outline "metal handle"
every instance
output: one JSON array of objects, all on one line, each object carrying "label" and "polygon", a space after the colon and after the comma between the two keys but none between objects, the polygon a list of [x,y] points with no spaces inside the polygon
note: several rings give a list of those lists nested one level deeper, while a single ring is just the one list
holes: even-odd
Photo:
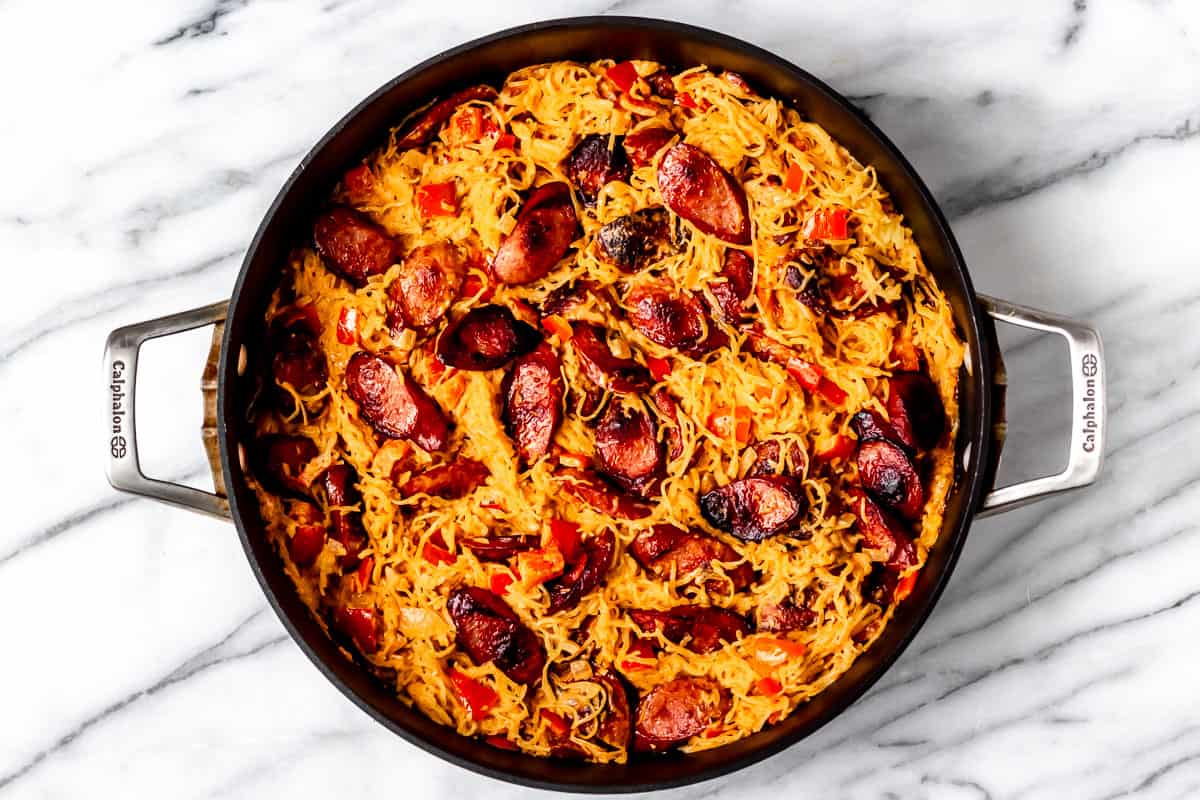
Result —
[{"label": "metal handle", "polygon": [[1062,335],[1068,342],[1073,394],[1072,409],[1072,426],[1068,463],[1062,472],[995,489],[984,498],[978,516],[982,517],[1024,505],[1047,496],[1086,486],[1095,481],[1102,467],[1105,424],[1105,374],[1101,339],[1097,330],[1076,321],[990,297],[980,296],[979,301],[993,319],[1026,328]]},{"label": "metal handle", "polygon": [[220,495],[175,483],[149,478],[142,473],[139,463],[135,420],[137,361],[141,345],[148,340],[218,323],[226,318],[228,302],[219,302],[207,306],[119,328],[109,335],[104,352],[105,380],[109,412],[108,435],[109,457],[105,468],[110,485],[119,490],[148,497],[180,507],[224,519],[230,519],[229,501]]}]

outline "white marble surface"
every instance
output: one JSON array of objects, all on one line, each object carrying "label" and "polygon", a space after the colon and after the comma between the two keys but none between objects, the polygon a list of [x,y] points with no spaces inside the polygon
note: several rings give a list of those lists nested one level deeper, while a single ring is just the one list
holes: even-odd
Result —
[{"label": "white marble surface", "polygon": [[[540,17],[609,12],[674,18],[724,30],[781,53],[855,98],[912,159],[946,207],[981,291],[1094,320],[1106,338],[1112,406],[1108,465],[1097,488],[976,524],[944,601],[902,660],[868,696],[812,739],[755,767],[671,797],[956,798],[1187,798],[1200,796],[1200,697],[1195,680],[1200,620],[1200,205],[1200,4],[1184,0],[964,3],[616,2],[424,3],[389,0],[120,0],[104,3],[1,0],[0,22],[0,256],[9,289],[0,295],[0,419],[7,420],[0,483],[8,512],[0,533],[0,615],[6,642],[0,696],[0,797],[131,797],[526,796],[531,792],[467,774],[396,739],[345,701],[287,639],[250,574],[231,526],[112,493],[101,474],[99,354],[111,327],[224,298],[258,219],[303,151],[358,98],[427,55],[487,32]],[[196,382],[206,344],[204,333],[148,348],[141,419],[149,471],[204,482]],[[1062,351],[1041,340],[1015,343],[1007,355],[1014,378],[1007,475],[1053,468],[1063,452],[1067,398]]]}]

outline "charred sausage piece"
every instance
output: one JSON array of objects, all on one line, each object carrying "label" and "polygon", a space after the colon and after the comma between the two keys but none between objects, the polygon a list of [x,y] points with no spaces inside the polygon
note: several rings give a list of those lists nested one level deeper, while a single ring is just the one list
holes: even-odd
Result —
[{"label": "charred sausage piece", "polygon": [[343,568],[354,568],[359,562],[359,554],[367,542],[366,534],[361,522],[361,512],[349,509],[354,506],[361,506],[362,498],[356,486],[359,477],[353,467],[345,464],[336,464],[329,467],[323,474],[321,479],[329,508],[332,537],[344,547],[346,552],[338,561]]},{"label": "charred sausage piece", "polygon": [[631,619],[645,632],[659,631],[669,641],[679,645],[687,639],[685,646],[694,652],[704,654],[714,652],[727,643],[749,634],[750,628],[745,619],[737,613],[718,607],[683,605],[665,611],[647,610],[634,610],[630,612]]},{"label": "charred sausage piece", "polygon": [[600,250],[609,261],[624,272],[636,272],[675,250],[671,242],[666,212],[660,206],[641,210],[618,218],[600,228],[597,234],[597,240]]},{"label": "charred sausage piece", "polygon": [[659,96],[665,99],[673,99],[676,93],[672,77],[669,71],[664,68],[660,69],[645,77],[645,79],[654,93]]},{"label": "charred sausage piece", "polygon": [[604,134],[590,134],[583,137],[563,162],[564,172],[587,202],[591,203],[606,184],[611,181],[628,181],[631,171],[629,160],[622,144],[624,136],[611,137],[611,145],[609,136]]},{"label": "charred sausage piece", "polygon": [[883,440],[895,443],[903,443],[902,439],[892,425],[879,414],[871,410],[864,410],[855,414],[851,419],[851,428],[861,443],[873,440]]},{"label": "charred sausage piece", "polygon": [[537,188],[529,195],[518,214],[515,227],[501,242],[492,264],[492,271],[500,282],[508,284],[523,284],[543,278],[564,256],[577,235],[578,222],[568,185],[562,182],[554,182]]},{"label": "charred sausage piece", "polygon": [[478,85],[460,91],[433,105],[417,118],[396,141],[397,150],[402,151],[421,146],[429,142],[460,105],[473,101],[490,101],[496,98],[496,91],[487,85]]},{"label": "charred sausage piece", "polygon": [[758,541],[794,528],[806,507],[805,496],[798,480],[790,476],[780,475],[744,478],[713,490],[700,497],[700,509],[705,519],[715,527],[746,541]]},{"label": "charred sausage piece", "polygon": [[862,490],[852,489],[850,492],[852,509],[858,518],[859,524],[858,528],[867,548],[880,551],[882,560],[887,567],[900,571],[916,564],[916,552],[912,541],[903,524],[882,508]]},{"label": "charred sausage piece", "polygon": [[610,530],[605,529],[598,534],[584,541],[578,558],[562,576],[546,584],[550,597],[549,612],[553,613],[574,608],[586,594],[597,588],[601,584],[611,565],[615,544],[615,537]]},{"label": "charred sausage piece", "polygon": [[451,591],[446,607],[457,629],[456,642],[477,665],[491,661],[513,681],[526,685],[532,685],[540,679],[546,658],[545,650],[536,634],[522,623],[509,606],[497,595],[479,587],[466,587]]},{"label": "charred sausage piece", "polygon": [[399,372],[380,357],[361,351],[355,353],[348,362],[345,377],[348,394],[358,404],[360,416],[378,433],[389,438],[410,439],[429,452],[442,450],[448,442],[448,425],[439,407],[411,378]]},{"label": "charred sausage piece", "polygon": [[398,327],[421,328],[431,325],[442,318],[456,298],[462,285],[465,266],[462,251],[447,241],[419,247],[405,258],[401,274],[388,288],[388,294],[394,305],[389,311],[389,326],[394,329]]},{"label": "charred sausage piece", "polygon": [[893,427],[903,443],[911,448],[932,449],[941,440],[946,424],[944,405],[936,387],[928,377],[918,372],[901,372],[893,375],[889,383],[889,393],[887,406]]},{"label": "charred sausage piece", "polygon": [[477,558],[483,561],[505,561],[518,553],[536,549],[539,545],[539,540],[537,536],[523,535],[501,535],[481,539],[475,538],[462,540],[462,544],[473,552]]},{"label": "charred sausage piece", "polygon": [[779,439],[768,439],[754,444],[755,460],[748,473],[748,477],[785,474],[803,479],[807,473],[809,461],[807,452],[802,443],[795,440],[789,442]]},{"label": "charred sausage piece", "polygon": [[334,629],[349,637],[353,642],[363,653],[368,654],[374,653],[379,647],[379,637],[378,616],[373,608],[360,608],[339,606],[334,613]]},{"label": "charred sausage piece", "polygon": [[354,210],[339,207],[326,212],[319,217],[314,226],[314,241],[318,251],[328,266],[355,286],[363,286],[370,276],[384,273],[400,259],[399,244],[379,226],[364,215]]},{"label": "charred sausage piece", "polygon": [[581,280],[575,283],[564,284],[551,291],[542,304],[541,311],[543,316],[557,315],[565,317],[585,305],[590,297],[594,296],[599,287],[593,281]]},{"label": "charred sausage piece", "polygon": [[683,453],[683,438],[678,419],[678,404],[666,389],[661,387],[650,393],[651,400],[661,415],[667,421],[667,425],[664,427],[668,458],[672,460],[679,458]]},{"label": "charred sausage piece", "polygon": [[864,578],[861,588],[861,592],[864,599],[885,609],[892,604],[900,575],[899,569],[890,568],[876,561],[872,566],[871,572]]},{"label": "charred sausage piece", "polygon": [[308,437],[284,435],[271,435],[260,440],[258,448],[262,455],[261,467],[257,476],[262,484],[276,494],[306,496],[309,487],[302,477],[304,466],[318,455],[318,448]]},{"label": "charred sausage piece", "polygon": [[570,495],[598,511],[614,518],[628,520],[643,519],[651,513],[650,507],[643,501],[622,492],[608,485],[596,474],[585,470],[563,469],[560,474],[564,476],[561,487]]},{"label": "charred sausage piece", "polygon": [[[310,306],[281,314],[272,324],[272,346],[275,352],[272,362],[272,376],[277,384],[288,384],[302,395],[310,395],[319,391],[327,381],[327,368],[326,359],[318,344],[320,325],[315,312]],[[278,390],[280,409],[291,411],[296,401],[289,392]]]},{"label": "charred sausage piece", "polygon": [[747,198],[741,185],[702,150],[692,145],[680,143],[668,150],[659,164],[657,174],[659,190],[665,204],[671,211],[691,223],[701,231],[733,244],[745,245],[750,243],[751,238]]},{"label": "charred sausage piece", "polygon": [[752,293],[755,273],[754,262],[743,250],[728,249],[725,255],[722,272],[723,279],[710,284],[710,289],[717,301],[721,317],[729,324],[737,324],[745,314],[744,303]]},{"label": "charred sausage piece", "polygon": [[600,723],[596,737],[600,741],[616,749],[625,749],[629,747],[632,730],[632,716],[628,694],[622,682],[610,671],[596,673],[594,680],[604,688],[607,696],[607,710]]},{"label": "charred sausage piece", "polygon": [[564,393],[564,385],[559,357],[547,342],[543,342],[533,351],[517,359],[501,386],[503,402],[502,415],[508,434],[515,444],[519,457],[524,464],[531,464],[548,452],[553,436],[561,422]]},{"label": "charred sausage piece", "polygon": [[614,401],[609,407],[597,425],[595,440],[600,470],[624,488],[639,494],[648,494],[662,471],[664,463],[663,449],[657,438],[655,426],[648,413],[640,408],[633,408]]},{"label": "charred sausage piece", "polygon": [[816,619],[816,613],[805,606],[798,606],[790,598],[778,603],[763,602],[756,609],[757,630],[763,631],[781,633],[808,628]]},{"label": "charred sausage piece", "polygon": [[675,131],[669,128],[661,127],[654,127],[645,129],[627,135],[624,142],[624,147],[633,166],[639,167],[652,163],[656,155],[677,135]]},{"label": "charred sausage piece", "polygon": [[598,386],[619,394],[631,394],[648,390],[653,383],[647,369],[631,359],[619,358],[613,355],[606,341],[603,328],[584,322],[572,323],[572,344],[579,359],[581,368],[587,378]]},{"label": "charred sausage piece", "polygon": [[[735,592],[745,589],[754,581],[754,571],[750,564],[743,562],[733,566],[729,565],[742,560],[740,555],[729,545],[713,537],[694,531],[687,531],[668,524],[659,524],[639,534],[631,544],[630,553],[643,568],[661,577],[675,576],[681,578],[690,575],[702,575],[710,571],[712,564],[721,562]],[[713,578],[704,582],[711,592],[724,589],[723,581]]]},{"label": "charred sausage piece", "polygon": [[300,567],[307,567],[312,565],[323,550],[326,539],[326,528],[320,512],[313,504],[305,501],[297,501],[292,504],[289,515],[296,523],[295,531],[288,541],[288,551],[293,562]]},{"label": "charred sausage piece", "polygon": [[861,484],[871,495],[904,518],[910,520],[918,519],[922,513],[925,501],[925,493],[919,476],[914,465],[905,452],[895,443],[881,439],[875,439],[860,443],[857,455],[857,463]]},{"label": "charred sausage piece", "polygon": [[708,352],[723,346],[728,342],[727,336],[710,323],[700,300],[689,292],[676,292],[664,281],[656,280],[642,283],[631,290],[626,299],[627,316],[631,325],[648,338],[665,347],[672,347],[688,353]]},{"label": "charred sausage piece", "polygon": [[[425,494],[446,499],[460,499],[482,485],[490,475],[489,469],[481,462],[473,459],[462,457],[451,463],[435,467],[413,476],[398,488],[402,497],[407,498],[417,494]],[[404,467],[399,462],[397,467]]]},{"label": "charred sausage piece", "polygon": [[728,694],[717,681],[706,677],[680,677],[659,685],[642,697],[637,706],[634,737],[634,749],[640,751],[661,751],[682,743],[699,734],[722,719],[730,706]]},{"label": "charred sausage piece", "polygon": [[487,305],[473,308],[444,331],[438,339],[437,355],[442,364],[464,370],[485,371],[502,367],[517,357],[532,351],[541,342],[541,336],[532,326],[515,318],[511,310],[502,305]]}]

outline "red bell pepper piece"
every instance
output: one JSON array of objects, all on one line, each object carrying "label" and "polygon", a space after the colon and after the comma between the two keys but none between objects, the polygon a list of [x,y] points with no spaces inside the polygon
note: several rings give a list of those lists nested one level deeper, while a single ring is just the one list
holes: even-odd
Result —
[{"label": "red bell pepper piece", "polygon": [[794,357],[788,360],[786,367],[787,372],[800,383],[802,387],[808,391],[817,391],[823,376],[823,372],[819,366],[800,358]]},{"label": "red bell pepper piece", "polygon": [[760,694],[770,697],[777,697],[782,691],[782,685],[778,680],[772,677],[765,677],[755,682],[755,687]]},{"label": "red bell pepper piece", "polygon": [[426,219],[437,216],[451,216],[457,213],[456,191],[454,181],[449,181],[442,183],[420,185],[417,190],[417,205],[422,217]]},{"label": "red bell pepper piece", "polygon": [[800,191],[804,184],[805,178],[805,172],[797,163],[791,163],[786,174],[785,187],[789,192],[795,193]]},{"label": "red bell pepper piece", "polygon": [[354,202],[361,202],[371,195],[375,187],[375,181],[373,173],[367,165],[363,164],[353,168],[346,172],[343,178],[343,185],[350,200]]},{"label": "red bell pepper piece", "polygon": [[499,699],[498,693],[489,686],[478,681],[453,668],[448,671],[448,676],[452,684],[458,699],[473,720],[478,721],[487,717],[491,708],[495,706]]},{"label": "red bell pepper piece", "polygon": [[647,357],[647,366],[654,380],[657,382],[661,381],[670,374],[672,370],[671,363],[668,359],[653,357]]},{"label": "red bell pepper piece", "polygon": [[582,542],[580,534],[580,526],[575,523],[558,519],[550,519],[550,530],[552,539],[567,562],[574,562],[582,550]]},{"label": "red bell pepper piece", "polygon": [[358,340],[358,332],[357,325],[358,321],[356,308],[346,306],[341,308],[336,331],[337,338],[340,343],[347,345],[355,344]]},{"label": "red bell pepper piece", "polygon": [[452,564],[457,560],[457,556],[446,549],[431,542],[426,542],[422,549],[422,557],[428,562],[432,564]]},{"label": "red bell pepper piece", "polygon": [[652,669],[652,665],[645,663],[641,660],[651,660],[655,658],[655,653],[652,643],[642,639],[636,639],[629,645],[628,655],[633,657],[624,659],[620,663],[621,669],[627,672]]},{"label": "red bell pepper piece", "polygon": [[615,64],[606,71],[606,75],[617,87],[622,92],[628,92],[637,81],[639,76],[635,66],[629,60]]},{"label": "red bell pepper piece", "polygon": [[838,240],[848,238],[848,220],[849,210],[842,207],[838,207],[831,209],[820,209],[812,214],[808,219],[803,230],[805,240]]},{"label": "red bell pepper piece", "polygon": [[917,580],[918,574],[916,570],[905,575],[898,581],[893,594],[893,599],[894,603],[899,603],[910,595],[914,588]]},{"label": "red bell pepper piece", "polygon": [[493,150],[515,150],[517,139],[515,135],[509,133],[505,133],[498,136],[493,147]]},{"label": "red bell pepper piece", "polygon": [[515,743],[503,736],[499,735],[489,735],[483,740],[488,744],[499,749],[514,751],[519,749]]},{"label": "red bell pepper piece", "polygon": [[484,130],[482,109],[476,106],[470,106],[460,111],[455,118],[455,124],[462,137],[469,141],[477,141],[482,138]]},{"label": "red bell pepper piece", "polygon": [[572,336],[572,329],[569,322],[559,315],[550,315],[541,319],[541,325],[547,332],[556,336],[560,342],[565,342],[570,340]]},{"label": "red bell pepper piece", "polygon": [[540,711],[540,715],[554,733],[558,736],[565,736],[570,733],[571,726],[562,716],[552,711],[544,709]]},{"label": "red bell pepper piece", "polygon": [[834,444],[825,450],[816,452],[815,457],[820,461],[827,463],[837,459],[843,459],[848,458],[854,454],[858,442],[854,438],[839,434],[835,440]]},{"label": "red bell pepper piece", "polygon": [[490,590],[495,594],[502,596],[507,593],[508,589],[515,579],[511,574],[502,572],[493,574],[490,578],[489,585]]},{"label": "red bell pepper piece", "polygon": [[822,376],[819,380],[817,389],[818,393],[832,405],[839,406],[843,404],[849,395],[835,383],[826,377]]},{"label": "red bell pepper piece", "polygon": [[365,591],[370,582],[374,565],[373,557],[369,556],[362,560],[356,572],[356,578],[359,590],[361,592]]},{"label": "red bell pepper piece", "polygon": [[364,653],[372,653],[378,649],[378,633],[376,627],[375,613],[373,608],[339,607],[335,613],[335,624],[337,628],[349,635]]}]

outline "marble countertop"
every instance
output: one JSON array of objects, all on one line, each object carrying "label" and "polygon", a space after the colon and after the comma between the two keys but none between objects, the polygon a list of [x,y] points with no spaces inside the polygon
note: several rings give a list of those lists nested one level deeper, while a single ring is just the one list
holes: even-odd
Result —
[{"label": "marble countertop", "polygon": [[[117,326],[224,298],[259,219],[298,159],[335,119],[385,80],[439,50],[501,28],[545,17],[609,12],[679,19],[744,37],[807,68],[859,103],[911,159],[945,206],[980,291],[1093,321],[1106,338],[1111,406],[1107,468],[1097,486],[975,524],[949,589],[912,647],[869,694],[816,736],[750,769],[668,796],[733,798],[1187,798],[1200,796],[1200,694],[1195,687],[1200,598],[1200,249],[1196,186],[1200,173],[1200,5],[1189,0],[878,3],[668,2],[642,0],[434,4],[385,0],[185,0],[62,4],[4,0],[0,13],[0,254],[10,286],[0,297],[0,418],[7,419],[8,455],[0,464],[8,516],[0,532],[0,614],[7,641],[0,695],[0,797],[289,797],[370,796],[511,798],[534,793],[452,768],[396,738],[352,706],[314,670],[268,609],[230,526],[113,492],[103,479],[99,359],[104,336]],[[140,412],[146,471],[204,485],[197,381],[208,337],[201,332],[146,347]],[[1006,335],[1012,432],[1003,474],[1010,479],[1055,469],[1063,459],[1069,412],[1065,352],[1051,341]]]}]

